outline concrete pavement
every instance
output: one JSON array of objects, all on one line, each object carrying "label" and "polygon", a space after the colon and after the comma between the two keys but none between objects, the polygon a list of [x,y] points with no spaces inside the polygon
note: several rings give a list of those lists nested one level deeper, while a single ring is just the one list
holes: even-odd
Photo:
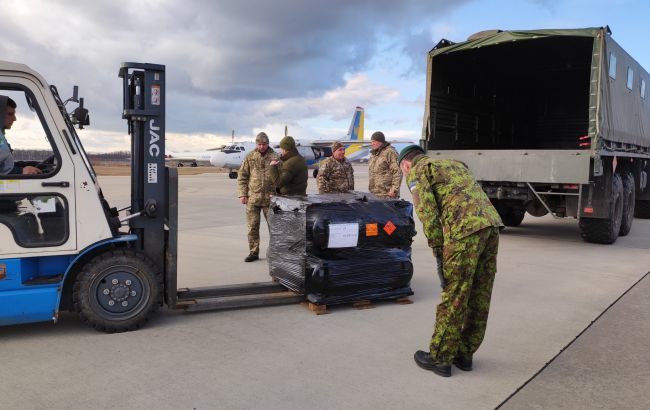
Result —
[{"label": "concrete pavement", "polygon": [[[588,244],[581,241],[575,221],[526,217],[523,227],[505,230],[501,236],[498,270],[486,340],[476,356],[474,372],[454,371],[453,378],[443,379],[414,365],[412,353],[428,345],[440,292],[432,257],[420,232],[413,246],[415,304],[410,305],[378,304],[375,309],[359,311],[344,306],[336,308],[329,315],[315,316],[299,305],[194,314],[165,311],[158,313],[142,331],[107,336],[84,326],[74,315],[63,315],[59,324],[38,324],[0,328],[0,408],[269,408],[273,409],[332,408],[380,409],[495,408],[551,360],[624,292],[650,270],[650,221],[636,219],[631,233],[611,246]],[[222,173],[180,177],[179,287],[190,287],[269,280],[266,261],[244,264],[247,248],[244,210],[237,200],[235,183]],[[565,382],[535,384],[533,380],[505,405],[511,408],[548,408],[564,402],[543,402],[545,396],[572,393]],[[127,177],[103,177],[102,186],[112,206],[128,205]],[[619,333],[633,328],[640,318],[623,315],[615,321]],[[367,188],[367,167],[355,167],[357,189]],[[638,399],[650,399],[649,389],[633,388]],[[575,355],[575,362],[567,361],[566,368],[573,369],[585,360]],[[639,297],[647,299],[648,287],[639,287]],[[584,394],[584,407],[590,407],[590,395]],[[262,232],[263,253],[269,236]],[[589,382],[575,385],[577,389],[589,388]],[[554,369],[550,365],[537,378]],[[403,187],[404,198],[410,199],[407,189]],[[316,182],[310,177],[310,191]],[[584,339],[587,346],[596,341]],[[572,376],[567,370],[560,377]]]}]

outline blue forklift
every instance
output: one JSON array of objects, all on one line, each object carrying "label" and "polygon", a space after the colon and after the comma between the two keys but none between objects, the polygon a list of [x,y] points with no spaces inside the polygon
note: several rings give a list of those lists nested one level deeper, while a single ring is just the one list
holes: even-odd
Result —
[{"label": "blue forklift", "polygon": [[[30,109],[34,124],[40,124],[45,138],[51,147],[43,159],[16,161],[16,169],[35,167],[41,172],[29,174],[0,174],[0,326],[57,320],[61,311],[77,312],[83,321],[100,331],[111,333],[139,329],[159,307],[197,311],[297,303],[305,298],[274,282],[268,282],[186,289],[177,289],[178,176],[176,167],[165,167],[165,66],[153,64],[123,63],[118,71],[123,85],[123,118],[127,121],[131,144],[131,204],[123,209],[112,207],[105,198],[92,165],[75,130],[89,124],[89,114],[75,88],[72,98],[63,101],[55,87],[50,85],[36,72],[25,65],[0,61],[0,95],[13,95]],[[80,104],[69,114],[66,107],[71,101]],[[18,117],[29,111],[19,108]]]}]

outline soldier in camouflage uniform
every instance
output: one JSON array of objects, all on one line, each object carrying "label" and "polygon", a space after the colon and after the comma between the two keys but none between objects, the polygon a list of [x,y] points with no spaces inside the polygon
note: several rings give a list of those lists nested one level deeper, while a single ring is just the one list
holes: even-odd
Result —
[{"label": "soldier in camouflage uniform", "polygon": [[245,262],[251,262],[259,259],[259,230],[261,218],[259,212],[263,212],[268,224],[268,212],[271,194],[275,192],[275,187],[271,181],[270,176],[271,161],[276,160],[280,157],[269,146],[269,137],[262,131],[256,136],[256,149],[248,154],[242,162],[238,175],[238,194],[241,203],[246,206],[247,225],[248,229],[249,255],[245,258]]},{"label": "soldier in camouflage uniform", "polygon": [[399,194],[402,177],[397,161],[398,156],[396,151],[390,144],[386,142],[384,134],[378,131],[371,135],[371,154],[368,166],[369,168],[369,191],[373,194],[381,198],[398,198]]},{"label": "soldier in camouflage uniform", "polygon": [[424,155],[423,149],[415,144],[403,148],[398,159],[401,170],[406,176],[407,185],[411,191],[416,212],[422,223],[425,235],[439,263],[442,289],[442,300],[437,309],[435,327],[428,351],[416,351],[414,358],[419,366],[445,377],[450,376],[452,363],[462,370],[468,371],[472,369],[472,357],[482,342],[486,329],[492,289],[496,271],[499,231],[503,225],[497,212],[482,189],[476,182],[465,164],[454,160],[434,160]]},{"label": "soldier in camouflage uniform", "polygon": [[345,147],[339,142],[334,142],[332,146],[332,157],[328,158],[321,163],[317,178],[318,193],[333,193],[346,192],[354,190],[354,181],[353,168],[350,162],[345,157]]}]

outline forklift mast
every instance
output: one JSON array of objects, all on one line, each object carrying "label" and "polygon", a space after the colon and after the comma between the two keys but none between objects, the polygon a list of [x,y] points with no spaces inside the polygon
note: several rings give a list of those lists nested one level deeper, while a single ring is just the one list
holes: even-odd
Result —
[{"label": "forklift mast", "polygon": [[176,237],[177,177],[175,169],[171,170],[165,167],[165,65],[126,62],[121,64],[119,76],[123,81],[123,107],[122,118],[127,120],[131,143],[131,214],[129,218],[130,233],[137,236],[136,250],[145,254],[165,273],[165,288],[173,292],[165,292],[167,303],[173,305],[175,301],[176,283]]}]

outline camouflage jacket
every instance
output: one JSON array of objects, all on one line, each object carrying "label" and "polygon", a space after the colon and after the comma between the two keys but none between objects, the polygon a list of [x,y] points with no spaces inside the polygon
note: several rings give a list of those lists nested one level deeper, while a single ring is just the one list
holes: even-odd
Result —
[{"label": "camouflage jacket", "polygon": [[245,156],[240,167],[237,180],[239,197],[248,197],[249,204],[260,206],[269,206],[271,194],[275,192],[275,187],[271,181],[270,174],[270,162],[280,157],[269,147],[267,152],[263,155],[256,149]]},{"label": "camouflage jacket", "polygon": [[395,149],[387,143],[377,150],[371,150],[371,154],[369,162],[369,191],[373,194],[382,197],[387,197],[390,190],[394,190],[398,197],[400,188],[402,176],[397,163],[397,159],[398,155]]},{"label": "camouflage jacket", "polygon": [[308,180],[308,169],[306,161],[296,150],[286,152],[281,158],[282,163],[271,167],[271,179],[276,187],[276,192],[282,195],[306,195],[307,184]]},{"label": "camouflage jacket", "polygon": [[419,155],[413,159],[412,167],[407,176],[406,183],[412,194],[415,210],[423,225],[424,232],[432,248],[444,246],[443,244],[461,239],[486,227],[499,227],[503,226],[501,219],[485,193],[474,179],[470,171],[463,163],[453,160],[434,160],[424,155]]},{"label": "camouflage jacket", "polygon": [[345,157],[341,162],[333,157],[329,157],[321,163],[317,178],[318,193],[328,193],[345,192],[354,190],[354,181],[353,168],[350,162]]}]

